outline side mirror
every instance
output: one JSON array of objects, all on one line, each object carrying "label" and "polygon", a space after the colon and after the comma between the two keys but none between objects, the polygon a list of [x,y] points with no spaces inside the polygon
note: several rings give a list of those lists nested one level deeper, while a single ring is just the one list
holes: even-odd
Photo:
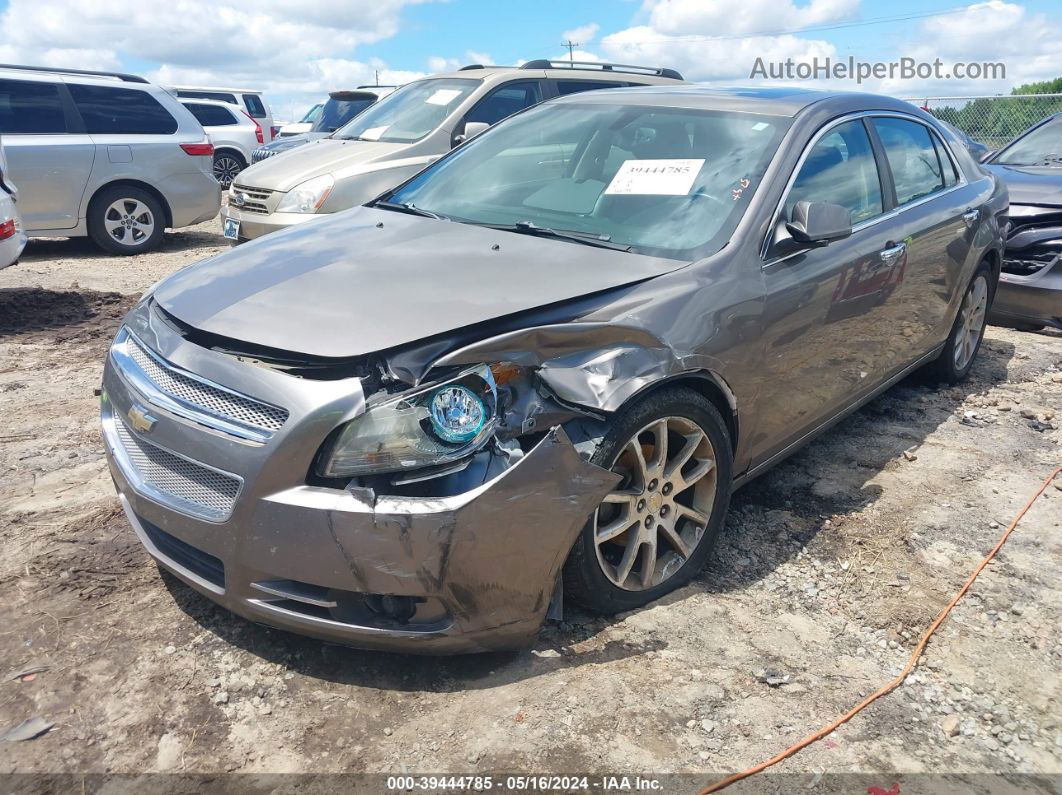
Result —
[{"label": "side mirror", "polygon": [[827,202],[798,201],[792,210],[792,218],[785,226],[792,238],[799,243],[816,246],[824,246],[832,241],[842,239],[851,235],[852,229],[849,210],[839,205]]},{"label": "side mirror", "polygon": [[466,122],[464,126],[464,130],[462,134],[455,137],[454,142],[455,146],[476,136],[488,129],[491,125],[485,122]]}]

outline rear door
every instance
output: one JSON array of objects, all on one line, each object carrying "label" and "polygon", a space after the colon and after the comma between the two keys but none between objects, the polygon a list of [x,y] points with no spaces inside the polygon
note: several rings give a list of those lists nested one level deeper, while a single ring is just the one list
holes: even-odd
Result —
[{"label": "rear door", "polygon": [[894,191],[896,211],[889,223],[892,228],[891,239],[904,247],[903,256],[891,267],[881,269],[882,289],[889,293],[885,320],[896,328],[891,365],[893,369],[901,369],[945,339],[953,319],[952,297],[962,292],[957,283],[970,271],[966,263],[977,254],[973,244],[973,233],[979,225],[979,190],[964,180],[939,136],[920,120],[902,116],[875,116],[870,120],[881,147]]},{"label": "rear door", "polygon": [[273,132],[272,128],[273,124],[271,113],[261,97],[256,94],[246,93],[241,95],[244,106],[248,114],[259,123],[262,129],[265,143],[271,142],[273,136]]},{"label": "rear door", "polygon": [[57,82],[31,81],[0,79],[0,132],[3,136],[11,179],[19,188],[18,207],[27,231],[73,229],[78,223],[80,205],[93,164],[95,148],[91,138],[82,131],[70,107],[65,86]]}]

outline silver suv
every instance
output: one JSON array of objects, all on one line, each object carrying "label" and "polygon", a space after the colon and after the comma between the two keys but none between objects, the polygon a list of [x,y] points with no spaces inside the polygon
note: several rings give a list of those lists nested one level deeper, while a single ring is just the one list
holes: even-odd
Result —
[{"label": "silver suv", "polygon": [[467,66],[456,72],[440,74],[402,86],[326,138],[309,143],[281,157],[260,162],[243,171],[234,181],[227,208],[222,211],[225,236],[240,242],[329,213],[359,205],[400,184],[457,145],[511,115],[546,99],[595,89],[677,83],[683,78],[676,70],[616,64],[534,60],[517,67]]},{"label": "silver suv", "polygon": [[172,94],[136,75],[0,65],[0,125],[11,178],[19,187],[19,208],[29,237],[66,237],[89,236],[102,248],[114,254],[137,254],[159,245],[164,229],[196,224],[216,216],[220,205],[220,188],[212,173],[213,149],[198,121]]}]

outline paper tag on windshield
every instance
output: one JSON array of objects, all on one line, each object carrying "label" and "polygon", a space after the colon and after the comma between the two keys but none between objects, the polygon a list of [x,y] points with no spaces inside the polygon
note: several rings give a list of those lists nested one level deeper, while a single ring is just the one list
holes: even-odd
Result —
[{"label": "paper tag on windshield", "polygon": [[438,105],[443,106],[447,105],[462,92],[458,89],[438,89],[424,101],[428,104]]},{"label": "paper tag on windshield", "polygon": [[604,192],[605,194],[622,195],[688,195],[705,159],[657,159],[655,160],[628,160],[623,163]]},{"label": "paper tag on windshield", "polygon": [[379,127],[369,128],[363,131],[358,137],[365,140],[378,140],[384,133],[388,129],[389,125]]}]

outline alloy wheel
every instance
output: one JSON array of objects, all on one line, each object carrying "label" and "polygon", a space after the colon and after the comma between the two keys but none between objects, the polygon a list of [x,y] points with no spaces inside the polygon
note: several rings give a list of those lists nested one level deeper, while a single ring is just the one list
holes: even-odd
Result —
[{"label": "alloy wheel", "polygon": [[953,359],[956,370],[962,371],[969,365],[975,353],[986,322],[989,290],[987,279],[983,274],[979,274],[971,284],[964,297],[953,341]]},{"label": "alloy wheel", "polygon": [[103,222],[106,233],[118,243],[129,246],[139,245],[150,238],[155,228],[155,220],[152,210],[145,204],[135,199],[125,198],[117,200],[110,204],[104,214]]},{"label": "alloy wheel", "polygon": [[633,591],[647,590],[667,581],[679,571],[699,544],[709,523],[717,486],[715,451],[705,431],[693,421],[682,417],[672,416],[653,421],[631,437],[620,452],[611,469],[624,478],[615,490],[606,496],[593,517],[597,559],[602,571],[611,582],[622,589]]},{"label": "alloy wheel", "polygon": [[215,158],[213,164],[213,173],[218,182],[224,187],[229,187],[235,178],[242,170],[242,164],[235,157],[227,155],[222,155]]}]

